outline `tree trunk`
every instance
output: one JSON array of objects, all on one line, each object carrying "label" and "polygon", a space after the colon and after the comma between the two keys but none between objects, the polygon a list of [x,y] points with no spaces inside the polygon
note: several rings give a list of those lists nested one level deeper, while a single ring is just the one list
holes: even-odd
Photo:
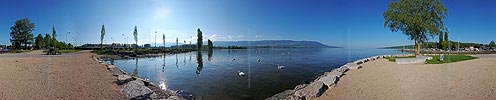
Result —
[{"label": "tree trunk", "polygon": [[420,53],[420,37],[417,37],[416,44],[416,55],[419,55]]}]

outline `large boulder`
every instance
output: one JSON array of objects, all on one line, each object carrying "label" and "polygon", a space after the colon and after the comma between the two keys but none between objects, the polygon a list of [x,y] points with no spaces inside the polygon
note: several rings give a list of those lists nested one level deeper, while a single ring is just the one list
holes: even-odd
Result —
[{"label": "large boulder", "polygon": [[111,65],[107,65],[107,69],[115,69],[116,67],[117,66]]},{"label": "large boulder", "polygon": [[358,64],[354,63],[348,63],[343,66],[345,66],[349,69],[353,69],[351,70],[355,69],[359,69],[363,67]]},{"label": "large boulder", "polygon": [[344,73],[348,71],[349,69],[349,68],[345,66],[340,66],[342,67],[335,69],[339,72]]},{"label": "large boulder", "polygon": [[310,83],[308,86],[307,86],[301,89],[295,91],[294,95],[300,99],[305,100],[311,99],[314,98],[319,97],[321,93],[323,93],[322,89],[327,89],[327,87],[324,87],[324,84],[322,82],[318,81]]},{"label": "large boulder", "polygon": [[330,87],[334,85],[334,87],[337,83],[339,79],[339,77],[334,75],[330,75],[325,77],[324,77],[319,80],[320,81],[324,83],[324,85],[327,85],[325,86]]},{"label": "large boulder", "polygon": [[131,81],[122,86],[122,93],[124,93],[128,98],[133,99],[148,99],[153,92],[153,91],[139,83],[140,82],[135,81]]},{"label": "large boulder", "polygon": [[130,75],[126,75],[122,74],[123,75],[118,75],[117,80],[117,84],[121,85],[128,82],[133,80],[131,76]]},{"label": "large boulder", "polygon": [[112,71],[113,76],[116,76],[123,75],[123,72],[121,70],[117,69],[110,69],[111,73]]},{"label": "large boulder", "polygon": [[336,71],[330,71],[332,72],[328,73],[324,76],[319,78],[320,79],[316,80],[321,82],[328,87],[332,87],[330,86],[333,85],[338,84],[336,83],[340,80],[339,79],[343,74],[343,73]]}]

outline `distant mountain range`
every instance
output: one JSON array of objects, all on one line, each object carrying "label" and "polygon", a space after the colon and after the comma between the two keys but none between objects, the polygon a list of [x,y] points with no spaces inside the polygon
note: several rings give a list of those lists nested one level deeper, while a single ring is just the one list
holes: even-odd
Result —
[{"label": "distant mountain range", "polygon": [[[216,46],[224,47],[231,46],[253,47],[259,47],[266,48],[264,47],[289,48],[341,48],[336,46],[331,46],[323,44],[319,42],[313,41],[304,41],[284,40],[261,40],[259,41],[213,41],[213,45]],[[174,46],[177,44],[174,42],[166,42],[165,45],[167,47]],[[152,47],[156,45],[157,46],[164,46],[164,44],[162,43],[149,43]],[[188,44],[190,43],[179,42],[178,45],[183,45]],[[207,41],[203,41],[203,45],[207,45]],[[196,45],[195,41],[191,44]]]},{"label": "distant mountain range", "polygon": [[255,47],[285,47],[304,48],[341,48],[336,46],[331,46],[323,44],[319,42],[313,41],[302,41],[284,40],[263,40],[259,41],[213,41],[214,46],[236,46]]}]

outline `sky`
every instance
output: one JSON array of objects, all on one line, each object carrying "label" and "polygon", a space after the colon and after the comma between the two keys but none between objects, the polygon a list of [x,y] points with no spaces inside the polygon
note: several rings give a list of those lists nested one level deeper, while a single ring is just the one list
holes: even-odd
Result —
[{"label": "sky", "polygon": [[[261,40],[300,40],[317,41],[328,45],[353,48],[372,48],[401,45],[414,44],[408,37],[400,32],[392,32],[384,26],[384,18],[382,14],[387,8],[388,0],[314,0],[310,1],[304,0],[0,0],[0,44],[10,44],[10,28],[17,19],[28,18],[36,25],[33,35],[51,33],[54,26],[58,34],[57,39],[78,45],[89,43],[99,43],[101,27],[104,23],[106,32],[104,43],[134,43],[132,33],[136,25],[138,29],[138,44],[143,44],[155,42],[161,43],[162,35],[165,34],[166,42],[175,42],[177,37],[180,42],[196,40],[196,31],[199,27],[203,33],[204,40],[210,39],[216,41]],[[492,4],[496,4],[495,0],[440,0],[448,10],[448,15],[444,22],[450,33],[450,40],[488,44],[491,40],[496,40],[496,11]],[[432,37],[431,41],[437,41],[437,37]]]}]

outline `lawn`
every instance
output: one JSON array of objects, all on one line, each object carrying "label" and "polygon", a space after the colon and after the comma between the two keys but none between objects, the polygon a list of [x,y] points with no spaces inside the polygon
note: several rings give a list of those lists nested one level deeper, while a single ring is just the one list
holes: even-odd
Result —
[{"label": "lawn", "polygon": [[440,56],[439,55],[433,56],[432,55],[433,59],[429,60],[426,61],[427,64],[437,64],[448,63],[462,61],[466,60],[477,59],[477,57],[475,57],[459,54],[456,54],[452,55],[444,55],[444,61],[439,61]]},{"label": "lawn", "polygon": [[391,62],[395,62],[395,59],[398,58],[414,58],[417,56],[408,56],[404,57],[386,57],[385,59],[389,60]]}]

